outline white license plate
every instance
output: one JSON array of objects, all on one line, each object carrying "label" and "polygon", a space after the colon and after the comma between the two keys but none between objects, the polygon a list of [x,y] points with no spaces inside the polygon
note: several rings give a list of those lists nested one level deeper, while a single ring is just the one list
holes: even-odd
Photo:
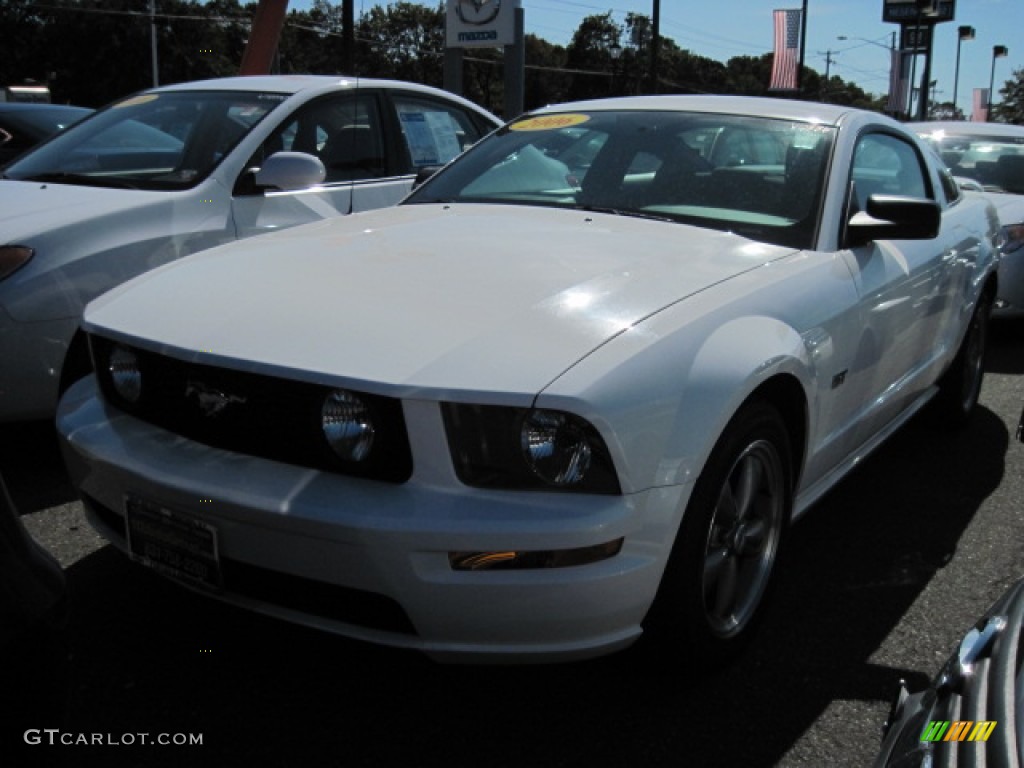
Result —
[{"label": "white license plate", "polygon": [[125,495],[125,516],[129,553],[132,558],[167,575],[196,586],[217,590],[222,587],[221,571],[218,548],[218,535],[215,527],[201,520],[132,495]]}]

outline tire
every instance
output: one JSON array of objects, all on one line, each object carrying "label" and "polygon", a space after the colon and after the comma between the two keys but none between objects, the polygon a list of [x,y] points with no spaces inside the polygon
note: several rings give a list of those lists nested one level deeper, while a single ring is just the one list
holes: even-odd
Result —
[{"label": "tire", "polygon": [[93,368],[87,339],[83,332],[80,330],[75,333],[71,341],[62,366],[58,390],[59,398],[76,382],[93,372]]},{"label": "tire", "polygon": [[688,660],[686,665],[714,669],[732,660],[748,643],[760,618],[780,554],[784,530],[788,524],[792,505],[792,456],[787,430],[778,410],[763,401],[750,401],[734,416],[716,444],[690,498],[657,596],[645,623],[660,651]]},{"label": "tire", "polygon": [[976,409],[984,377],[985,361],[989,339],[989,320],[993,305],[992,293],[986,290],[980,297],[973,313],[964,338],[952,364],[939,381],[939,393],[935,399],[936,413],[943,425],[956,429],[963,428],[968,422]]}]

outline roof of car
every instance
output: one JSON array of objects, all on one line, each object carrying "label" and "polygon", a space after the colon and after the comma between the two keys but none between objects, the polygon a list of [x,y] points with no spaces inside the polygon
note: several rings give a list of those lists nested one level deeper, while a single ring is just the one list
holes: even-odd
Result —
[{"label": "roof of car", "polygon": [[[445,97],[469,106],[482,114],[490,114],[480,106],[459,95],[426,85],[406,81],[337,75],[252,75],[183,82],[151,89],[144,92],[225,91],[247,91],[286,94],[296,94],[301,92],[326,93],[336,89],[379,88],[391,88]],[[496,117],[490,116],[494,120],[501,123]]]},{"label": "roof of car", "polygon": [[[540,109],[537,113],[570,111],[631,110],[668,110],[693,111],[723,114],[752,115],[782,119],[809,120],[826,124],[836,124],[845,116],[865,111],[846,106],[813,102],[761,97],[706,95],[657,95],[614,98],[556,105]],[[878,118],[890,120],[879,113]]]},{"label": "roof of car", "polygon": [[27,112],[44,112],[49,111],[55,113],[61,111],[68,113],[81,113],[83,116],[93,110],[89,108],[70,105],[46,103],[44,102],[0,102],[0,111],[8,113]]},{"label": "roof of car", "polygon": [[298,93],[302,91],[341,88],[399,88],[410,90],[437,93],[438,89],[412,82],[338,75],[254,75],[221,78],[179,83],[152,89],[157,92],[179,91],[215,90],[250,91],[284,93]]},{"label": "roof of car", "polygon": [[956,121],[930,121],[924,122],[906,123],[907,128],[919,133],[942,131],[949,134],[960,135],[991,136],[1009,136],[1024,137],[1024,126],[999,123]]}]

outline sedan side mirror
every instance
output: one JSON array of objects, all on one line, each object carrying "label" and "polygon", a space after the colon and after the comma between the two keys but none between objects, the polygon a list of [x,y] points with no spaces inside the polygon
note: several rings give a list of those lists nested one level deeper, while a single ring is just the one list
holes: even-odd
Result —
[{"label": "sedan side mirror", "polygon": [[417,173],[412,186],[412,189],[416,189],[424,183],[440,170],[444,166],[438,165],[428,165],[420,168]]},{"label": "sedan side mirror", "polygon": [[866,204],[866,211],[855,213],[847,222],[846,247],[855,247],[876,240],[921,240],[937,238],[941,223],[941,209],[937,202],[920,198],[884,195],[869,195]]},{"label": "sedan side mirror", "polygon": [[255,172],[254,181],[258,187],[278,189],[284,191],[305,189],[322,183],[326,177],[325,167],[319,158],[309,154],[300,152],[283,152],[275,153],[265,160],[261,168]]}]

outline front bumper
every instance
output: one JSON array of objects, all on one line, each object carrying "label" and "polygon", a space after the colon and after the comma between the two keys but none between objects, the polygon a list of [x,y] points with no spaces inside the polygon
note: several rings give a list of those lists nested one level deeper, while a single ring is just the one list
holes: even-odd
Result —
[{"label": "front bumper", "polygon": [[[641,633],[640,625],[654,597],[690,486],[672,486],[624,496],[488,491],[464,487],[457,481],[445,446],[438,403],[406,400],[403,406],[412,439],[415,469],[409,482],[399,485],[363,480],[226,452],[195,443],[130,417],[102,403],[91,376],[71,388],[58,407],[57,424],[68,469],[97,529],[124,550],[124,508],[126,496],[147,500],[212,525],[217,531],[224,586],[215,596],[228,602],[358,639],[421,650],[440,660],[559,660],[595,656],[627,646]],[[449,565],[449,552],[576,549],[616,540],[624,540],[619,554],[587,565],[516,570],[456,571]]]}]

